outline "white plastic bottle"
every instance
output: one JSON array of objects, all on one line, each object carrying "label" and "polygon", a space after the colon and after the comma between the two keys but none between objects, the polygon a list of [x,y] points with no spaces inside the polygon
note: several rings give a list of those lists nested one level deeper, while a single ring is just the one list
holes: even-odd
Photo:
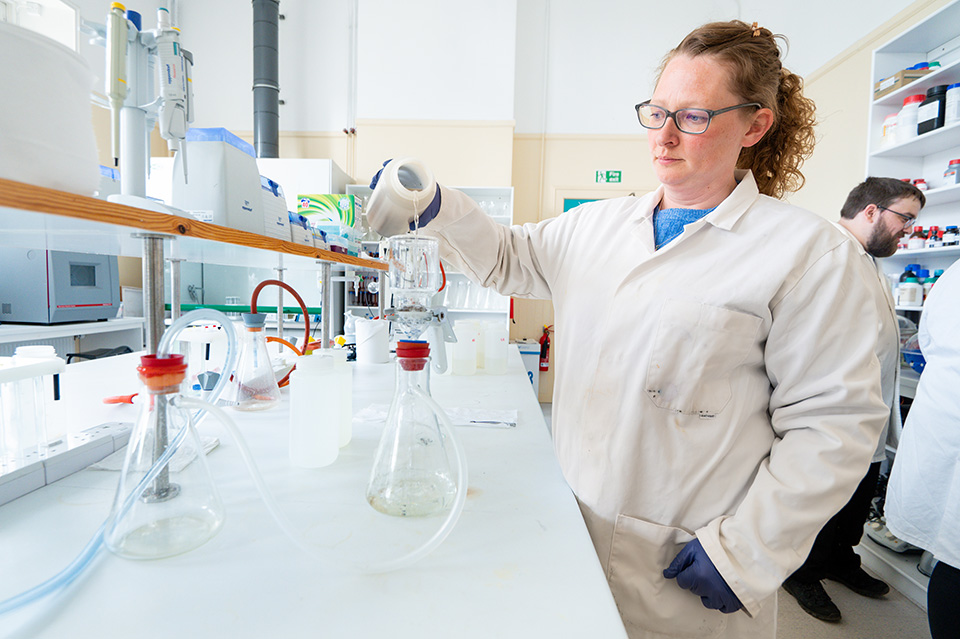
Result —
[{"label": "white plastic bottle", "polygon": [[333,358],[328,356],[314,354],[297,358],[297,366],[290,376],[290,459],[293,465],[304,468],[317,468],[327,466],[335,461],[339,453],[340,425],[340,388]]},{"label": "white plastic bottle", "polygon": [[333,358],[336,375],[339,386],[340,425],[339,434],[339,448],[345,447],[351,440],[352,434],[353,406],[352,402],[353,382],[353,369],[347,361],[348,350],[342,349],[332,349],[330,352]]},{"label": "white plastic bottle", "polygon": [[914,307],[918,308],[922,306],[923,298],[923,287],[918,281],[916,277],[908,277],[898,286],[898,305],[905,307]]},{"label": "white plastic bottle", "polygon": [[458,341],[453,346],[452,374],[457,375],[475,375],[477,368],[477,344],[479,333],[477,322],[468,320],[460,320],[455,322],[454,330]]},{"label": "white plastic bottle", "polygon": [[899,111],[897,124],[895,129],[896,139],[898,143],[906,142],[918,136],[918,112],[919,106],[926,98],[925,94],[916,94],[905,98],[901,110]]},{"label": "white plastic bottle", "polygon": [[948,86],[946,94],[944,121],[944,126],[960,122],[960,83],[955,83]]},{"label": "white plastic bottle", "polygon": [[504,374],[507,369],[508,337],[508,329],[499,322],[487,322],[484,328],[484,342],[485,370],[486,374],[499,375]]}]

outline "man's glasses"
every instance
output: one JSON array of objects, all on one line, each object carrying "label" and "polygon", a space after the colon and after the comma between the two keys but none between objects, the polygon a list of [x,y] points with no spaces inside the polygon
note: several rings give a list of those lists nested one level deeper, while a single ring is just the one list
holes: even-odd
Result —
[{"label": "man's glasses", "polygon": [[723,113],[743,108],[753,107],[762,108],[762,104],[754,102],[741,104],[717,110],[694,108],[686,108],[671,112],[664,108],[653,104],[648,100],[635,106],[640,123],[644,128],[657,130],[663,128],[668,119],[672,119],[679,130],[689,134],[701,134],[706,131],[713,117]]},{"label": "man's glasses", "polygon": [[916,219],[916,217],[911,216],[901,213],[880,205],[876,205],[878,209],[884,210],[890,212],[904,220],[903,228],[908,228],[912,226]]}]

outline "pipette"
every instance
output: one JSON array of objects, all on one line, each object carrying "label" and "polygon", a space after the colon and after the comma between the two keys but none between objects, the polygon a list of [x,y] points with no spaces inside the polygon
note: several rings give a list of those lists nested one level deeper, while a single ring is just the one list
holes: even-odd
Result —
[{"label": "pipette", "polygon": [[127,50],[128,28],[124,5],[115,1],[111,6],[107,18],[107,36],[106,40],[107,52],[107,84],[106,91],[110,106],[111,114],[111,147],[115,166],[119,164],[120,146],[120,111],[127,96]]},{"label": "pipette", "polygon": [[188,91],[188,70],[189,62],[180,48],[180,35],[179,30],[171,26],[169,11],[162,7],[157,10],[158,27],[156,38],[157,54],[159,58],[160,92],[162,100],[159,111],[159,124],[161,137],[167,140],[169,150],[180,153],[185,182],[187,178],[187,171],[184,141],[189,122]]}]

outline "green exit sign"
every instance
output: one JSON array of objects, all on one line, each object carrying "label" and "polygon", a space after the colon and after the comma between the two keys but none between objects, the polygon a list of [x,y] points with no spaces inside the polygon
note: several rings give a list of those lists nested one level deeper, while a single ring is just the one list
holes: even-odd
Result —
[{"label": "green exit sign", "polygon": [[596,171],[596,183],[621,183],[621,171]]}]

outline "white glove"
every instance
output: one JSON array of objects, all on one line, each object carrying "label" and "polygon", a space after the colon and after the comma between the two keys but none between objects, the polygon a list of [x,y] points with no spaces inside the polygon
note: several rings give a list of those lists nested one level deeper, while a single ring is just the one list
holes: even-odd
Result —
[{"label": "white glove", "polygon": [[369,186],[374,190],[367,204],[366,216],[370,226],[384,237],[404,234],[412,230],[414,220],[419,218],[419,225],[423,226],[435,217],[440,207],[440,191],[431,171],[424,163],[412,158],[387,161],[374,177]]}]

